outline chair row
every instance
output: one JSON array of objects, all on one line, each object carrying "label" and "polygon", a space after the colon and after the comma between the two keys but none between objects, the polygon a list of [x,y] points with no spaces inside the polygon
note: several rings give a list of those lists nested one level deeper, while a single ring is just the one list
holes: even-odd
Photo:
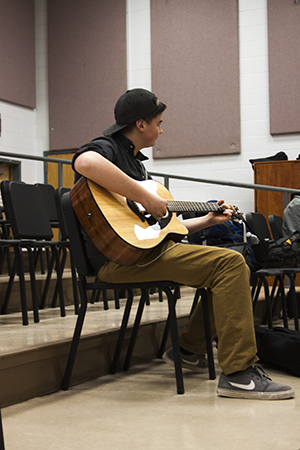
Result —
[{"label": "chair row", "polygon": [[[19,275],[22,316],[23,325],[28,325],[27,302],[25,284],[25,274],[23,254],[20,249],[27,250],[28,254],[32,300],[34,315],[34,322],[39,322],[39,309],[44,309],[49,292],[50,281],[54,270],[58,276],[51,304],[55,308],[58,297],[62,316],[65,316],[64,294],[62,287],[62,277],[66,264],[68,253],[70,257],[75,312],[77,315],[79,307],[76,267],[74,263],[61,206],[61,195],[71,189],[63,187],[56,190],[52,185],[44,184],[29,185],[21,182],[4,181],[1,186],[2,197],[4,202],[6,219],[2,218],[0,225],[3,231],[1,236],[0,247],[2,251],[0,260],[2,269],[5,257],[7,260],[9,282],[1,311],[2,315],[7,313],[12,288],[16,274]],[[36,284],[36,273],[38,264],[40,264],[40,270],[43,275],[46,267],[47,275],[41,298],[38,299]],[[107,291],[101,291],[103,298],[104,309],[108,309]],[[114,291],[115,307],[119,309],[119,291]],[[100,291],[94,293],[90,302],[99,301]],[[59,230],[59,240],[53,240],[53,228]],[[12,266],[10,255],[10,248],[14,248],[15,259]],[[9,239],[9,228],[14,239]],[[44,262],[43,254],[46,254],[46,262]]]},{"label": "chair row", "polygon": [[[60,306],[61,316],[65,316],[65,309],[62,278],[66,263],[68,251],[70,255],[72,275],[75,312],[78,313],[78,299],[76,273],[72,258],[70,244],[66,236],[63,222],[59,222],[58,215],[58,207],[56,207],[55,198],[58,206],[58,195],[52,185],[31,185],[25,183],[5,180],[1,184],[1,191],[4,208],[6,225],[11,231],[12,240],[8,235],[0,240],[1,249],[13,249],[13,263],[8,262],[9,274],[9,280],[1,312],[6,314],[15,277],[18,276],[19,280],[22,316],[22,325],[28,325],[28,317],[25,278],[24,253],[28,258],[31,292],[32,306],[34,318],[34,322],[39,322],[39,310],[45,307],[51,281],[54,271],[56,275],[55,289],[51,305],[54,308],[58,297]],[[37,289],[36,274],[38,264],[40,264],[41,273],[44,273],[46,267],[46,277],[41,297],[39,298]],[[59,240],[53,240],[53,227],[57,227],[61,231]],[[46,257],[46,264],[43,258],[44,253]],[[44,196],[48,195],[47,201]]]},{"label": "chair row", "polygon": [[[7,258],[9,281],[1,312],[6,315],[16,273],[19,277],[22,317],[23,325],[28,325],[27,302],[25,284],[25,273],[23,255],[23,250],[26,250],[28,254],[34,322],[39,322],[39,309],[45,309],[51,278],[55,270],[57,279],[53,296],[50,307],[55,307],[58,297],[62,318],[65,314],[64,295],[62,285],[62,277],[66,264],[68,253],[70,257],[74,304],[76,315],[79,309],[79,303],[77,283],[77,275],[67,231],[61,207],[61,196],[66,192],[70,191],[70,188],[61,187],[55,190],[52,185],[44,184],[31,185],[26,183],[5,180],[0,184],[6,219],[0,220],[0,225],[3,231],[0,242],[1,256],[1,268],[3,267],[4,259]],[[38,263],[42,274],[47,273],[46,279],[41,298],[38,298],[36,283],[36,274]],[[100,293],[102,294],[104,309],[108,309],[107,291],[94,292],[90,302],[99,301]],[[119,309],[119,298],[121,294],[117,289],[114,293],[115,307]],[[53,240],[53,229],[59,230],[59,240]],[[14,261],[11,265],[10,251],[12,247],[14,251]],[[47,257],[44,263],[44,253]],[[14,239],[9,239],[11,234]]]}]

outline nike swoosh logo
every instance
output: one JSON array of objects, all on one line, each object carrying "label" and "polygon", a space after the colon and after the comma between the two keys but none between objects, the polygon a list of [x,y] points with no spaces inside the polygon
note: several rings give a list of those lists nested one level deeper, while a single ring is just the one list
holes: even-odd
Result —
[{"label": "nike swoosh logo", "polygon": [[182,358],[182,361],[187,364],[190,365],[192,365],[197,366],[199,363],[199,359],[194,362],[187,360],[186,360]]},{"label": "nike swoosh logo", "polygon": [[232,382],[228,382],[234,387],[235,387],[246,390],[251,390],[255,389],[255,384],[252,379],[248,385],[246,385]]}]

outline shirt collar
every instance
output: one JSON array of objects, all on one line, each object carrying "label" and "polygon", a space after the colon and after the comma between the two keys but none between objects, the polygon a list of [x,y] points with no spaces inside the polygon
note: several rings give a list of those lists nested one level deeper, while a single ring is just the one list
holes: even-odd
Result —
[{"label": "shirt collar", "polygon": [[132,141],[130,140],[125,136],[121,133],[117,133],[113,136],[115,140],[121,144],[124,149],[136,159],[143,161],[150,159],[139,151],[135,157],[134,154],[135,147]]}]

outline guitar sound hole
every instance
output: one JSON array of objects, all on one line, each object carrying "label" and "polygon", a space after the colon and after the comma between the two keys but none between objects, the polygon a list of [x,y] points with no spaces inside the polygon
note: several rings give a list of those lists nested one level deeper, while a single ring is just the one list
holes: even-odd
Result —
[{"label": "guitar sound hole", "polygon": [[132,201],[127,199],[127,204],[132,211],[139,217],[142,222],[146,222],[144,221],[146,220],[144,215],[140,210],[135,202]]},{"label": "guitar sound hole", "polygon": [[169,223],[171,221],[172,215],[168,210],[168,212],[166,216],[160,219],[160,221],[157,221],[153,218],[154,217],[146,212],[141,212],[138,206],[135,202],[132,201],[127,199],[127,204],[130,209],[134,212],[139,219],[143,222],[147,221],[148,225],[154,228],[161,229],[165,228]]}]

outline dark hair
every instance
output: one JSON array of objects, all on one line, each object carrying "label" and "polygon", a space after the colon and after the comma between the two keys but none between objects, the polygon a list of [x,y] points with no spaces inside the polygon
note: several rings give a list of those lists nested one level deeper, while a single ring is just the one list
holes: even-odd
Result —
[{"label": "dark hair", "polygon": [[[146,121],[147,125],[148,124],[155,118],[165,110],[167,106],[164,103],[160,102],[159,102],[157,106],[157,108],[155,112],[148,116],[142,119]],[[122,134],[128,133],[132,131],[135,127],[136,122],[134,122],[130,124],[122,130],[121,131]]]},{"label": "dark hair", "polygon": [[160,102],[159,102],[157,106],[157,110],[155,112],[148,116],[143,119],[148,123],[149,123],[160,114],[166,109],[166,105],[164,103]]}]

